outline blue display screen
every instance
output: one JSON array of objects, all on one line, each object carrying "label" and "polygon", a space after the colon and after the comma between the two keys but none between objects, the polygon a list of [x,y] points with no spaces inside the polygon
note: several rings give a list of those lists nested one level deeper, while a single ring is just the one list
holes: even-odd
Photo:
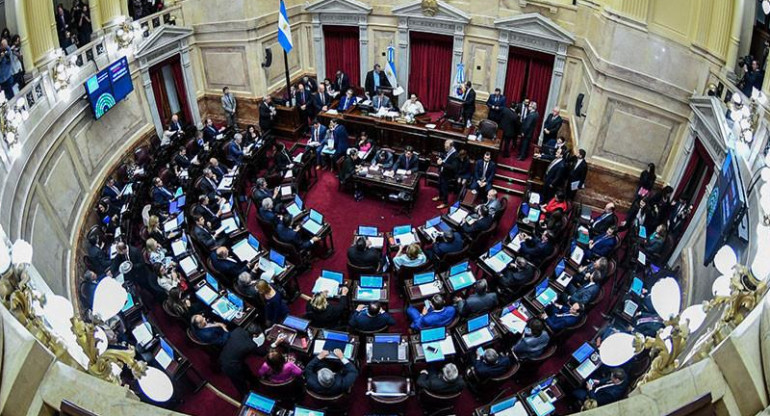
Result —
[{"label": "blue display screen", "polygon": [[98,73],[87,79],[84,85],[92,110],[96,119],[100,118],[106,113],[118,102],[124,99],[127,95],[133,91],[133,83],[131,77],[127,59],[123,57]]}]

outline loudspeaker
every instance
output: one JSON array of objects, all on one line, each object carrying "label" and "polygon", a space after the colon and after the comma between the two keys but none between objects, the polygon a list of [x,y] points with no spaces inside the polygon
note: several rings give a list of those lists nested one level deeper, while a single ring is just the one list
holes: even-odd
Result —
[{"label": "loudspeaker", "polygon": [[272,53],[271,49],[267,48],[265,50],[265,59],[263,63],[260,65],[264,68],[267,68],[271,66],[272,62]]},{"label": "loudspeaker", "polygon": [[585,117],[585,114],[582,114],[582,109],[584,97],[585,97],[583,93],[579,93],[577,97],[575,106],[575,110],[574,114],[580,117]]}]

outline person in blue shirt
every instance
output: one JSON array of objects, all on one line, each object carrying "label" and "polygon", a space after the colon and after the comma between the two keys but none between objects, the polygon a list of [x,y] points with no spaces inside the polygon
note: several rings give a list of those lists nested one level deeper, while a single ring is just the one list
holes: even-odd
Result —
[{"label": "person in blue shirt", "polygon": [[551,255],[554,249],[553,241],[553,236],[550,231],[546,231],[542,235],[539,241],[537,239],[530,237],[523,242],[519,250],[519,254],[523,256],[533,264],[538,265],[546,259],[550,255]]},{"label": "person in blue shirt", "polygon": [[554,302],[546,307],[545,312],[540,317],[545,320],[546,325],[555,333],[559,331],[572,326],[578,323],[583,315],[584,311],[584,305],[577,302],[575,302],[570,305],[561,305],[555,302]]},{"label": "person in blue shirt", "polygon": [[602,257],[608,257],[613,251],[618,244],[618,240],[616,236],[617,227],[613,225],[608,228],[604,234],[589,241],[588,248],[586,251],[584,258],[587,259],[594,259]]},{"label": "person in blue shirt", "polygon": [[522,338],[513,346],[513,352],[519,360],[526,359],[530,359],[538,357],[544,352],[550,341],[550,336],[545,329],[545,324],[540,318],[532,318],[527,323]]},{"label": "person in blue shirt", "polygon": [[357,100],[353,93],[353,89],[348,89],[344,97],[340,98],[337,106],[337,110],[341,112],[349,109],[356,105]]},{"label": "person in blue shirt", "polygon": [[377,152],[371,163],[371,166],[380,166],[384,170],[389,170],[393,167],[394,163],[394,159],[393,155],[390,151],[383,149],[377,150]]},{"label": "person in blue shirt", "polygon": [[450,253],[454,253],[462,251],[464,242],[460,232],[448,230],[450,231],[444,231],[431,248],[425,250],[426,256],[436,262],[444,256]]},{"label": "person in blue shirt", "polygon": [[197,339],[204,343],[222,347],[226,344],[229,338],[230,334],[224,323],[212,322],[208,321],[203,315],[197,314],[192,317],[191,322],[191,327],[194,334]]},{"label": "person in blue shirt", "polygon": [[233,140],[228,144],[227,159],[231,164],[231,165],[236,166],[241,164],[243,160],[244,155],[243,151],[241,147],[242,139],[242,134],[235,134]]},{"label": "person in blue shirt", "polygon": [[171,201],[174,197],[173,193],[164,186],[163,181],[157,177],[153,179],[152,199],[154,203],[158,205],[167,204]]},{"label": "person in blue shirt", "polygon": [[8,44],[8,40],[4,38],[0,42],[0,86],[7,100],[10,100],[14,95],[13,89],[14,81],[11,58],[12,52]]},{"label": "person in blue shirt", "polygon": [[445,326],[452,322],[456,314],[456,309],[452,306],[447,306],[443,296],[436,294],[429,301],[429,306],[424,306],[421,312],[413,306],[407,306],[406,313],[411,322],[410,328],[418,330]]},{"label": "person in blue shirt", "polygon": [[354,313],[352,313],[348,322],[351,328],[360,331],[374,331],[386,328],[396,323],[394,318],[380,306],[379,302],[373,302],[368,305],[358,305]]},{"label": "person in blue shirt", "polygon": [[593,301],[600,293],[603,275],[597,271],[593,271],[587,275],[588,279],[588,282],[579,287],[573,284],[568,286],[566,291],[568,295],[567,299],[570,303],[575,302],[583,304],[587,304]]}]

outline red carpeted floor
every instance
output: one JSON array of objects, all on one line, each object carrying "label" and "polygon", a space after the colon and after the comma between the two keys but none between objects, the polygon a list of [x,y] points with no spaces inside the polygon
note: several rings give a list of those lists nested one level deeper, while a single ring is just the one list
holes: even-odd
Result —
[{"label": "red carpeted floor", "polygon": [[[330,258],[314,262],[311,270],[298,277],[302,293],[309,294],[313,284],[322,269],[346,272],[346,252],[358,225],[376,225],[382,230],[388,230],[397,225],[410,224],[416,226],[439,214],[431,198],[437,195],[437,189],[422,183],[418,197],[410,218],[397,214],[399,207],[391,203],[367,195],[363,201],[355,202],[351,194],[338,191],[338,179],[329,171],[318,171],[318,180],[305,199],[306,205],[322,213],[332,226],[335,252]],[[486,403],[497,393],[505,389],[512,393],[548,375],[558,372],[566,362],[573,351],[596,333],[595,327],[601,326],[603,322],[600,312],[606,309],[611,297],[605,296],[604,300],[591,311],[586,325],[561,343],[557,352],[551,359],[534,367],[524,365],[515,379],[497,386],[484,398],[478,398],[466,390],[454,404],[457,415],[470,415],[474,408]],[[242,399],[225,375],[218,370],[215,357],[192,344],[185,335],[185,325],[168,317],[157,305],[151,312],[158,325],[177,348],[190,359],[196,369],[215,387],[237,401]],[[235,414],[236,409],[206,388],[199,393],[189,396],[177,410],[194,415]],[[363,374],[366,369],[362,368],[362,374],[354,386],[349,415],[362,415],[383,412],[365,396],[366,378]],[[392,284],[390,308],[398,324],[388,331],[406,333],[408,323],[402,309],[404,305]],[[501,195],[509,199],[508,208],[499,225],[495,241],[502,238],[513,225],[514,217],[521,199],[512,195]],[[258,227],[253,206],[248,215],[247,228],[263,242],[269,241]],[[404,415],[421,414],[418,398],[410,398],[398,411]],[[528,170],[531,159],[521,162],[509,158],[497,162]],[[305,300],[298,299],[290,306],[292,314],[302,316],[305,310]],[[248,362],[253,372],[262,360],[254,358]],[[612,282],[608,281],[606,287],[607,292]]]}]

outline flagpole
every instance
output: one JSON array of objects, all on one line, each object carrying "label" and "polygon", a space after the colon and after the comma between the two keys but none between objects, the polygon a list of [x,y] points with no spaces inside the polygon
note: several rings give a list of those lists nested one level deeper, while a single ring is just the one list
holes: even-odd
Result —
[{"label": "flagpole", "polygon": [[290,84],[291,86],[290,78],[288,60],[288,55],[285,49],[284,50],[285,75],[286,80],[287,96],[290,102],[291,100],[291,93]]}]

